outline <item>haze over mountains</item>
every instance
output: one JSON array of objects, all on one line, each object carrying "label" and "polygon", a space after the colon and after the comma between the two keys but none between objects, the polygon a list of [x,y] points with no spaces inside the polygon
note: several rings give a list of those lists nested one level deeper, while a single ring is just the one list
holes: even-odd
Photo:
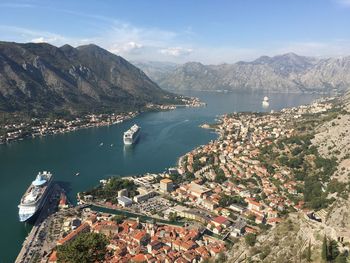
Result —
[{"label": "haze over mountains", "polygon": [[149,102],[160,103],[172,101],[174,97],[171,93],[162,90],[139,69],[121,57],[111,53],[95,45],[88,45],[75,48],[65,45],[59,48],[46,43],[36,44],[32,43],[22,44],[6,42],[0,42],[0,111],[12,112],[19,111],[37,114],[56,112],[76,113],[83,112],[118,110],[122,111],[139,109]]},{"label": "haze over mountains", "polygon": [[179,92],[187,90],[227,90],[277,92],[344,92],[350,85],[350,57],[340,58],[318,59],[310,57],[305,57],[290,53],[273,57],[263,56],[251,62],[238,62],[234,64],[206,65],[196,62],[189,62],[183,65],[167,62],[130,62],[95,45],[87,45],[74,48],[66,44],[59,48],[46,43],[36,44],[32,43],[22,44],[6,42],[0,42],[0,111],[12,112],[19,111],[37,115],[51,113],[73,113],[87,112],[122,111],[140,109],[148,103],[170,103],[174,101],[174,95],[164,90],[173,90]]},{"label": "haze over mountains", "polygon": [[137,63],[136,65],[149,74],[149,77],[159,84],[161,88],[178,91],[189,90],[228,90],[278,92],[331,92],[333,91],[342,92],[346,90],[350,87],[350,57],[339,58],[319,59],[311,57],[299,56],[293,53],[289,53],[272,57],[263,56],[251,62],[239,62],[232,64],[206,65],[196,62],[190,62],[170,68],[167,70],[157,71],[159,64],[155,67],[152,63]]}]

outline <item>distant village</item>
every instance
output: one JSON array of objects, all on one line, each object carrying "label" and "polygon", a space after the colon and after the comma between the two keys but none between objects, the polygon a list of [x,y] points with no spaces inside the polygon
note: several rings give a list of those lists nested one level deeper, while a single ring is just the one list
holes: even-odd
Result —
[{"label": "distant village", "polygon": [[[71,119],[60,118],[50,119],[43,119],[33,118],[27,122],[13,123],[4,125],[3,130],[5,131],[0,136],[0,144],[8,143],[29,138],[72,132],[80,129],[112,125],[117,124],[129,119],[133,118],[139,114],[139,112],[133,111],[134,112],[121,113],[99,114],[89,114]],[[200,107],[206,105],[197,98],[189,98],[180,96],[180,99],[183,104],[179,105],[161,105],[149,103],[145,106],[145,110],[157,111],[158,110],[173,110],[180,106],[193,107]]]}]

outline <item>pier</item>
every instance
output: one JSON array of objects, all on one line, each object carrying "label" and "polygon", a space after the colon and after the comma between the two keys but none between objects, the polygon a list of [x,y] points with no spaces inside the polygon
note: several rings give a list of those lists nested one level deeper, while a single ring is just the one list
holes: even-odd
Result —
[{"label": "pier", "polygon": [[56,212],[59,199],[61,194],[63,190],[58,184],[54,184],[50,190],[49,197],[42,208],[34,224],[32,229],[29,234],[26,238],[22,245],[22,248],[17,257],[15,263],[41,262],[43,258],[47,255],[51,248],[51,247],[46,244],[42,242],[45,238],[48,232],[47,229],[51,220],[47,218]]}]

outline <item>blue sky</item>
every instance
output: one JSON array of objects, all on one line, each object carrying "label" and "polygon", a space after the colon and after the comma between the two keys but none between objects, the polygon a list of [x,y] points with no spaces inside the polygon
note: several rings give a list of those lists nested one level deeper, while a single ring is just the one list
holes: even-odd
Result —
[{"label": "blue sky", "polygon": [[55,1],[33,0],[0,0],[0,40],[22,42],[48,42],[57,46],[67,43],[76,46],[90,43],[94,43],[130,60],[171,61],[181,63],[189,61],[199,61],[206,64],[231,63],[240,60],[251,60],[262,55],[273,55],[291,52],[303,55],[325,57],[350,55],[350,0],[171,0],[83,0],[59,0]]}]

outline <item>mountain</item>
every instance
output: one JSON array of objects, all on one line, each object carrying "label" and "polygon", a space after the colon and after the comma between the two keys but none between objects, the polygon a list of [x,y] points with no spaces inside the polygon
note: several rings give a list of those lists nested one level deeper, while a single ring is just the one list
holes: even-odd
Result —
[{"label": "mountain", "polygon": [[348,89],[350,85],[350,57],[323,59],[318,59],[310,57],[299,56],[293,53],[290,53],[273,57],[263,56],[251,62],[239,62],[232,64],[206,65],[196,62],[191,62],[180,65],[173,70],[163,73],[159,73],[155,80],[163,89],[180,91],[187,90],[241,90],[256,91],[279,92],[328,92],[335,91],[342,92]]},{"label": "mountain", "polygon": [[154,81],[156,82],[160,80],[164,75],[169,73],[175,69],[178,65],[178,64],[171,62],[148,61],[130,61],[132,64],[139,68],[148,76]]},{"label": "mountain", "polygon": [[132,110],[141,108],[147,103],[169,103],[175,98],[171,93],[164,91],[155,83],[151,80],[139,69],[121,57],[111,53],[95,45],[87,45],[74,48],[68,45],[57,47],[44,43],[37,44],[31,43],[24,44],[5,42],[0,42],[0,111],[9,112],[26,112],[32,114],[40,114],[64,112],[68,113],[116,111]]}]

